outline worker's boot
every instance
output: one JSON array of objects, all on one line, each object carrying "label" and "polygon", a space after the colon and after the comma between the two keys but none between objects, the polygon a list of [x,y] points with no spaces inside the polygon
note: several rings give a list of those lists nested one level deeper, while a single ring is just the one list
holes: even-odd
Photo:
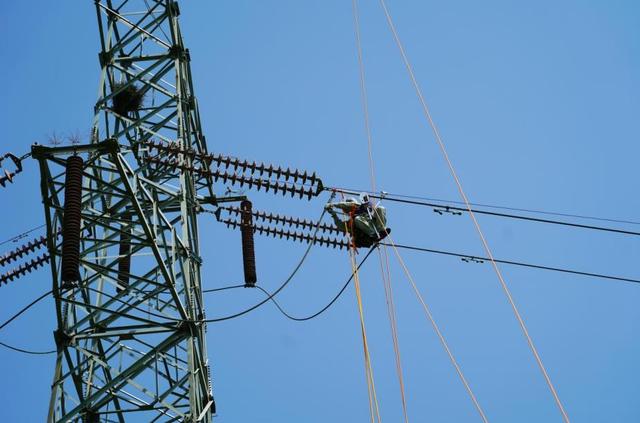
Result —
[{"label": "worker's boot", "polygon": [[386,228],[385,231],[379,234],[379,239],[378,237],[377,242],[379,242],[386,238],[391,232],[391,230],[390,228]]}]

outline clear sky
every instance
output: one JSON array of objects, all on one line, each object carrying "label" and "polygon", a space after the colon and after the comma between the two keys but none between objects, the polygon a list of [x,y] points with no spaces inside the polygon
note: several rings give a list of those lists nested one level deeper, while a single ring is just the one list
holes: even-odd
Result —
[{"label": "clear sky", "polygon": [[[640,5],[636,1],[573,0],[525,2],[387,0],[441,133],[471,201],[639,221],[638,179],[640,88]],[[282,1],[217,0],[181,2],[181,20],[207,140],[212,151],[318,172],[326,185],[368,189],[367,144],[363,125],[351,4],[348,0]],[[242,318],[209,326],[208,340],[219,422],[368,422],[368,404],[355,295],[352,287],[325,315],[306,323],[288,322],[270,303]],[[572,422],[640,422],[639,285],[503,266],[504,275]],[[98,82],[98,34],[93,2],[38,1],[4,3],[0,16],[1,152],[25,153],[34,141],[46,144],[47,134],[89,130]],[[558,422],[562,420],[490,265],[403,251],[404,258],[488,417],[491,422]],[[361,1],[361,23],[378,185],[388,192],[459,200],[456,188],[424,118],[377,1]],[[394,258],[392,272],[409,419],[414,422],[468,422],[481,421]],[[638,278],[639,238],[479,216],[496,257]],[[54,357],[26,356],[0,348],[0,420],[8,422],[43,421],[47,412]],[[402,422],[402,411],[379,266],[374,255],[361,273],[367,328],[383,422]],[[387,202],[389,224],[398,243],[484,254],[468,216],[439,216],[430,209]],[[315,247],[299,275],[278,298],[284,308],[296,315],[307,315],[323,306],[341,286],[350,269],[346,252]],[[225,228],[204,215],[201,220],[205,288],[237,284],[242,279],[240,234]],[[36,163],[31,161],[15,184],[0,190],[0,241],[43,222]],[[55,320],[53,304],[49,299],[0,332],[0,340],[24,348],[52,349]],[[296,265],[304,247],[281,240],[257,237],[256,248],[259,284],[272,291]],[[42,270],[0,288],[0,321],[51,287],[49,272]],[[319,217],[326,197],[307,202],[250,193],[255,208],[310,218]],[[236,290],[207,296],[207,316],[211,318],[241,310],[263,298],[258,291]]]}]

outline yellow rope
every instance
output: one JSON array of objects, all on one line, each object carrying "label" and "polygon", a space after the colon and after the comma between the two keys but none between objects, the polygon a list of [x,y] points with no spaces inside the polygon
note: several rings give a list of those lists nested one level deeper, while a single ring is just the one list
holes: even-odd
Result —
[{"label": "yellow rope", "polygon": [[[394,352],[395,356],[396,371],[400,388],[404,419],[405,423],[408,423],[408,418],[403,375],[401,361],[401,357],[398,338],[395,305],[393,297],[393,293],[387,249],[384,247],[384,268],[383,264],[382,250],[378,249],[381,271],[385,292],[387,306],[387,310],[390,322]],[[385,267],[386,269],[386,276],[385,273]]]},{"label": "yellow rope", "polygon": [[[367,138],[368,154],[368,158],[372,191],[376,191],[376,186],[375,169],[373,155],[373,145],[368,105],[368,98],[366,86],[365,73],[361,41],[360,23],[359,19],[358,4],[357,0],[352,0],[352,5],[359,71],[361,95],[361,100],[363,111],[364,124]],[[388,255],[385,247],[383,247],[385,256],[387,256],[386,265],[386,277],[383,263],[382,254],[378,248],[378,254],[380,263],[382,280],[385,290],[387,309],[390,322],[396,366],[396,371],[400,389],[404,419],[405,423],[408,423],[408,417],[399,345],[395,312],[388,260]]]},{"label": "yellow rope", "polygon": [[[378,400],[376,392],[373,372],[368,345],[364,316],[360,286],[359,274],[355,255],[357,251],[353,239],[353,234],[351,237],[352,244],[349,250],[349,256],[352,269],[352,273],[354,277],[354,283],[357,301],[363,346],[365,365],[365,370],[367,382],[369,403],[369,407],[371,422],[374,423],[376,418],[378,423],[381,423]],[[352,234],[353,230],[353,216],[350,214],[350,222],[344,222],[346,232]],[[351,225],[350,231],[348,226]]]},{"label": "yellow rope", "polygon": [[391,236],[389,234],[388,238],[405,273],[414,291],[422,305],[425,312],[447,354],[457,373],[482,419],[484,423],[488,423],[487,418],[477,399],[463,373],[460,367],[452,353],[429,308],[418,289],[412,276],[400,254]]},{"label": "yellow rope", "polygon": [[352,0],[352,5],[354,20],[355,34],[356,38],[357,54],[359,66],[359,70],[361,94],[361,100],[363,109],[364,121],[367,136],[368,146],[368,153],[372,191],[376,191],[376,185],[375,172],[372,149],[372,136],[370,127],[370,123],[368,107],[368,99],[365,80],[365,76],[361,42],[359,18],[357,0]]},{"label": "yellow rope", "polygon": [[372,423],[374,420],[374,412],[378,422],[381,422],[379,410],[379,404],[377,398],[374,378],[369,351],[364,318],[364,314],[360,286],[359,274],[355,258],[355,251],[350,251],[350,258],[354,279],[354,283],[358,307],[361,329],[365,362],[365,367],[368,386],[371,417]]},{"label": "yellow rope", "polygon": [[495,261],[491,250],[480,226],[471,208],[470,203],[463,188],[460,180],[449,157],[443,141],[432,117],[429,109],[416,78],[412,67],[408,59],[390,14],[386,5],[385,0],[380,0],[383,10],[392,33],[400,52],[419,100],[422,106],[423,112],[433,132],[451,173],[456,183],[459,192],[464,202],[485,250],[490,260],[504,292],[516,317],[529,346],[562,415],[563,420],[567,423],[571,422],[570,421],[557,392],[546,369],[530,335],[523,319],[501,272]]}]

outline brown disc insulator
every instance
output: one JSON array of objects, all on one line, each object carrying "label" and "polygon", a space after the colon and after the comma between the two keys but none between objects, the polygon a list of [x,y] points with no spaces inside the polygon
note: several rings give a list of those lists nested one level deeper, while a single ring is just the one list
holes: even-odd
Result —
[{"label": "brown disc insulator", "polygon": [[245,286],[250,287],[254,286],[257,281],[254,244],[254,234],[252,214],[252,202],[245,200],[240,203],[241,213],[241,227],[242,249],[244,272]]},{"label": "brown disc insulator", "polygon": [[131,214],[126,213],[123,217],[125,221],[121,227],[122,231],[120,236],[118,270],[118,281],[119,285],[117,289],[117,292],[125,291],[129,284],[129,277],[131,270],[131,228],[130,226]]},{"label": "brown disc insulator", "polygon": [[62,231],[63,238],[62,247],[62,254],[61,273],[63,286],[73,285],[80,280],[79,264],[80,255],[81,216],[83,169],[83,159],[79,156],[70,156],[66,162],[65,188],[64,201],[64,211]]}]

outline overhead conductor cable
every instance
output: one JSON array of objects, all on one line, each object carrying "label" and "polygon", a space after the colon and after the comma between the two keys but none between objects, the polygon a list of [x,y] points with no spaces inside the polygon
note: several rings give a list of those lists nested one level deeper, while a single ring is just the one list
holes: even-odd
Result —
[{"label": "overhead conductor cable", "polygon": [[[43,294],[24,307],[7,320],[0,325],[0,330],[16,319],[25,312],[42,300],[50,295],[53,291],[48,291]],[[6,348],[14,351],[32,355],[43,355],[52,354],[56,352],[56,350],[44,351],[36,351],[24,349],[12,346],[6,343],[0,342],[0,345]]]}]

